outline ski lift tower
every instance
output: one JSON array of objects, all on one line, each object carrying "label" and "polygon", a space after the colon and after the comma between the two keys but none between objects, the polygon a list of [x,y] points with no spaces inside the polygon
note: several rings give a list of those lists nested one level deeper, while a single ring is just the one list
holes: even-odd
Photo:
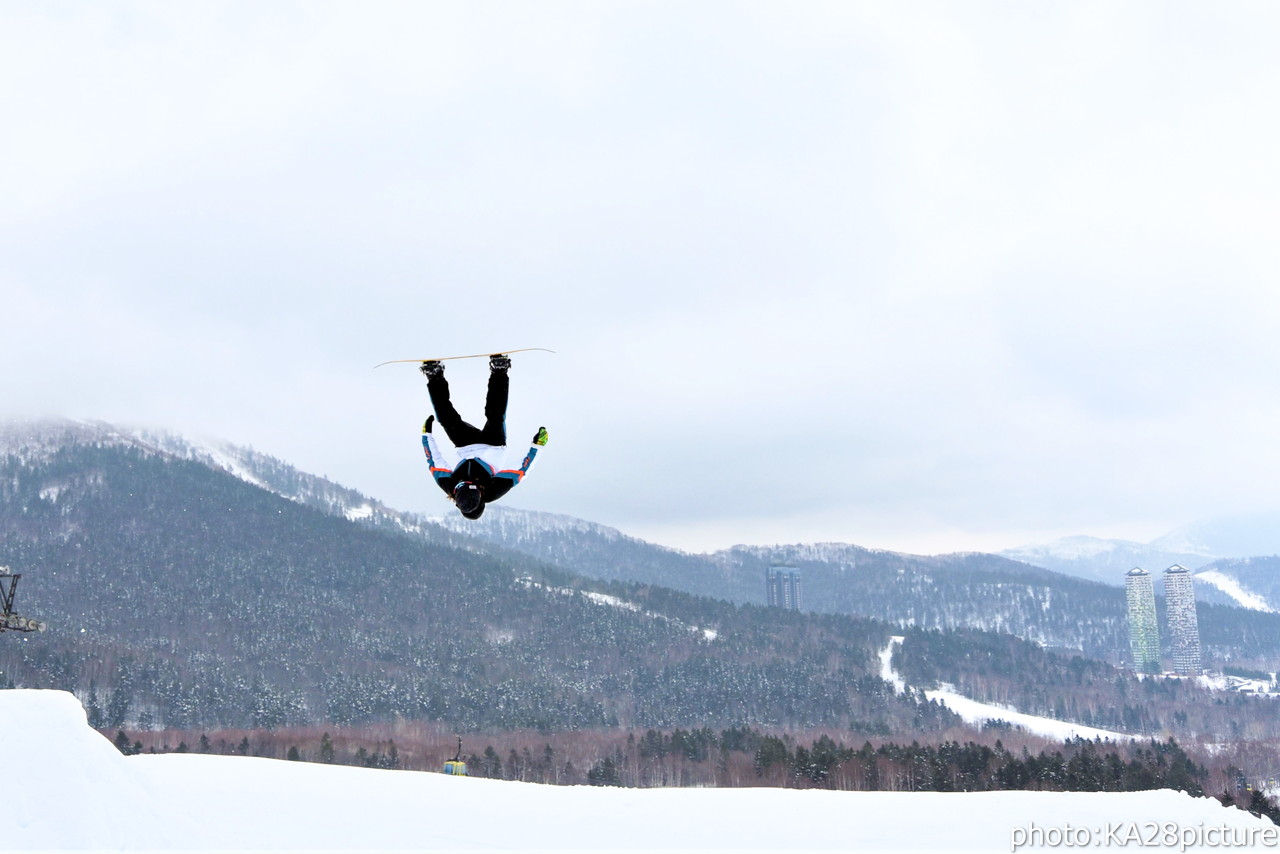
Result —
[{"label": "ski lift tower", "polygon": [[41,621],[20,616],[13,611],[13,607],[17,583],[22,574],[12,572],[10,568],[0,565],[0,605],[3,609],[0,613],[0,633],[11,630],[25,632],[42,632],[46,630],[46,624]]}]

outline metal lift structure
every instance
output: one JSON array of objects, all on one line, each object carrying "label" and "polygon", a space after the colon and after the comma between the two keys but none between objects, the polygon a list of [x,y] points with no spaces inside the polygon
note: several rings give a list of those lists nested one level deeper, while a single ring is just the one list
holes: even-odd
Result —
[{"label": "metal lift structure", "polygon": [[21,573],[13,573],[8,567],[0,566],[0,605],[2,609],[0,613],[0,633],[7,631],[34,632],[42,632],[46,630],[46,624],[41,621],[21,616],[14,612],[14,601],[17,583],[21,577]]}]

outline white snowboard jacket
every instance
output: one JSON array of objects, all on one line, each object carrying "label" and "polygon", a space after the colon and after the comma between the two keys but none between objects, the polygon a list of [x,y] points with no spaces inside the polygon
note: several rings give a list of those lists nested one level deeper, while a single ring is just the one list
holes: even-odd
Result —
[{"label": "white snowboard jacket", "polygon": [[432,433],[424,433],[422,437],[423,449],[435,481],[447,495],[452,496],[454,487],[460,482],[471,482],[480,486],[485,503],[499,499],[524,478],[539,451],[539,446],[531,444],[519,467],[514,469],[498,468],[505,462],[508,447],[479,444],[463,446],[456,449],[458,460],[455,464],[443,453]]}]

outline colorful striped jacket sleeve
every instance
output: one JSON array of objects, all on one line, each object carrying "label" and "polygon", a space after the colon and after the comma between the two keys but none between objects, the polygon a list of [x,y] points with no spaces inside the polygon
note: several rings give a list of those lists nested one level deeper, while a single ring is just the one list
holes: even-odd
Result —
[{"label": "colorful striped jacket sleeve", "polygon": [[422,436],[423,449],[433,477],[436,483],[447,494],[451,494],[451,486],[450,479],[453,473],[453,467],[446,465],[447,461],[444,457],[432,434],[424,432]]},{"label": "colorful striped jacket sleeve", "polygon": [[505,469],[494,472],[486,491],[486,501],[494,501],[503,496],[519,483],[527,473],[535,458],[539,449],[531,445],[519,468],[513,469]]},{"label": "colorful striped jacket sleeve", "polygon": [[534,461],[540,449],[539,445],[531,444],[520,466],[516,469],[507,469],[501,470],[495,473],[495,478],[502,478],[510,481],[511,487],[519,483],[527,473]]}]

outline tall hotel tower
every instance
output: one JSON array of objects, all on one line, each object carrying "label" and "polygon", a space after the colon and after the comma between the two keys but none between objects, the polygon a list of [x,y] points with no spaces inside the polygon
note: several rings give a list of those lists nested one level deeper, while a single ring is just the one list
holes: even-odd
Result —
[{"label": "tall hotel tower", "polygon": [[1140,568],[1134,568],[1126,574],[1126,591],[1129,632],[1133,667],[1135,671],[1147,673],[1159,673],[1161,669],[1159,638],[1153,580],[1150,573]]},{"label": "tall hotel tower", "polygon": [[1199,675],[1202,667],[1200,640],[1195,598],[1191,573],[1184,567],[1175,564],[1165,571],[1164,580],[1167,614],[1175,673],[1182,675]]},{"label": "tall hotel tower", "polygon": [[792,610],[801,610],[801,588],[800,571],[794,568],[774,566],[768,569],[766,573],[766,585],[767,601],[769,606]]}]

